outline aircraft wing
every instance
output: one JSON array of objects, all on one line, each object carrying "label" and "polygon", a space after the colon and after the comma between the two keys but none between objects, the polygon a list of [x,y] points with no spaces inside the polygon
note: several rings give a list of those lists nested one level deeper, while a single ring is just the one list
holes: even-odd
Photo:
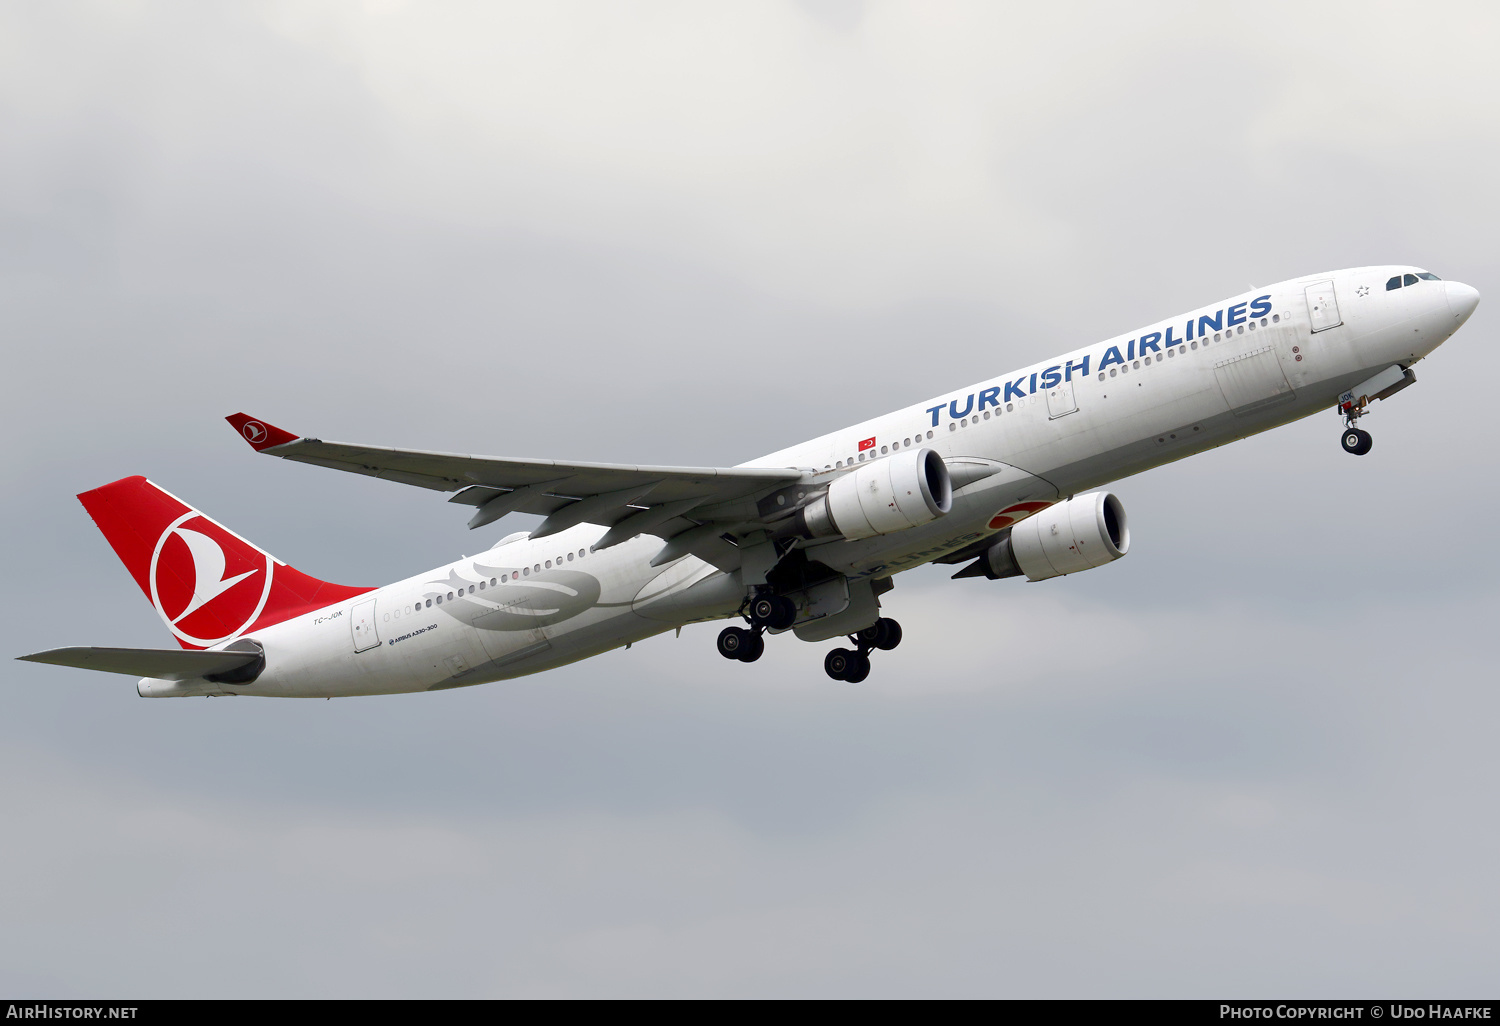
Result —
[{"label": "aircraft wing", "polygon": [[762,516],[756,500],[802,479],[804,472],[794,469],[661,467],[551,461],[407,450],[333,442],[298,436],[241,413],[226,418],[257,451],[288,459],[455,494],[448,501],[477,508],[469,521],[470,529],[484,526],[514,511],[547,517],[530,537],[540,538],[586,522],[611,528],[595,547],[605,548],[646,532],[669,539],[692,531],[697,537],[669,549],[695,552],[726,531],[757,528]]},{"label": "aircraft wing", "polygon": [[19,657],[21,660],[161,679],[181,680],[228,673],[245,667],[263,658],[260,652],[135,649],[129,648],[73,647],[51,650]]}]

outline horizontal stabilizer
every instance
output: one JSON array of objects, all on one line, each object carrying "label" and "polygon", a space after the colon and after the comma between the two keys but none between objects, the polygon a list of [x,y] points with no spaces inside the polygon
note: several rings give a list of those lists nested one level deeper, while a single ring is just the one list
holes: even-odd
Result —
[{"label": "horizontal stabilizer", "polygon": [[72,647],[56,649],[19,657],[21,660],[160,679],[180,680],[229,674],[249,667],[265,658],[259,651],[203,651],[172,649],[145,649],[90,647]]}]

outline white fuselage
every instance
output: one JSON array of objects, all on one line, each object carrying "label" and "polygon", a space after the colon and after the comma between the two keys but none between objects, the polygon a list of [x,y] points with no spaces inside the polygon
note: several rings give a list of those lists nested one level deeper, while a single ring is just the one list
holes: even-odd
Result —
[{"label": "white fuselage", "polygon": [[[958,550],[994,532],[989,519],[1011,502],[1058,499],[1328,409],[1341,393],[1393,364],[1409,366],[1450,337],[1473,307],[1467,286],[1429,280],[1387,292],[1386,280],[1415,268],[1379,266],[1326,273],[1268,286],[834,432],[753,461],[746,466],[803,468],[812,488],[863,463],[918,444],[938,451],[954,476],[953,509],[925,525],[860,541],[828,540],[803,546],[809,557],[849,578],[886,577]],[[653,568],[662,539],[647,535],[594,553],[590,548],[606,528],[585,524],[540,540],[514,535],[487,551],[254,633],[266,652],[266,669],[252,684],[237,686],[144,680],[142,695],[229,694],[322,697],[434,690],[510,678],[569,663],[688,623],[734,615],[746,592],[737,570],[726,573],[692,555]],[[356,614],[375,627],[359,641],[351,626]]]}]

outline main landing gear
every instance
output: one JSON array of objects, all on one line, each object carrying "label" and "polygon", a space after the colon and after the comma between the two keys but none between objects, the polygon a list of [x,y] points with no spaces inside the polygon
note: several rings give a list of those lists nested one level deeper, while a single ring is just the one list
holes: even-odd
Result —
[{"label": "main landing gear", "polygon": [[881,618],[875,623],[849,638],[857,646],[857,650],[834,649],[825,656],[824,669],[830,678],[851,683],[859,683],[868,677],[871,667],[869,654],[873,649],[888,650],[896,648],[902,639],[902,630],[898,622],[889,618]]},{"label": "main landing gear", "polygon": [[[744,611],[745,618],[750,625],[749,629],[733,626],[724,628],[718,636],[717,647],[720,654],[726,658],[748,663],[758,660],[765,651],[764,633],[768,630],[783,630],[790,627],[795,620],[797,611],[792,601],[782,596],[766,595],[752,600]],[[853,683],[867,679],[871,669],[869,654],[874,650],[892,650],[902,641],[902,628],[898,622],[889,618],[880,618],[873,624],[848,638],[857,649],[840,648],[829,652],[824,661],[825,672],[833,679]]]},{"label": "main landing gear", "polygon": [[797,616],[796,605],[785,596],[761,595],[751,601],[745,611],[746,620],[751,624],[750,629],[729,627],[720,632],[717,643],[719,653],[726,658],[749,663],[758,660],[764,652],[764,632],[769,629],[782,630],[791,627]]},{"label": "main landing gear", "polygon": [[1341,438],[1341,445],[1345,452],[1361,456],[1371,451],[1373,440],[1370,433],[1361,429],[1356,426],[1356,421],[1368,411],[1367,402],[1363,399],[1359,402],[1344,401],[1338,408],[1344,419],[1345,428]]}]

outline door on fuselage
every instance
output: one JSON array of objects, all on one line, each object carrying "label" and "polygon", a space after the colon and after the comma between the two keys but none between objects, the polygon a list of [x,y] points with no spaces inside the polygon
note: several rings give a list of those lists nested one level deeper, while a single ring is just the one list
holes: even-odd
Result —
[{"label": "door on fuselage", "polygon": [[380,642],[376,626],[376,616],[375,612],[376,600],[370,599],[355,604],[351,612],[351,625],[355,652],[362,652],[378,646]]},{"label": "door on fuselage", "polygon": [[1067,379],[1048,389],[1046,394],[1049,414],[1049,419],[1054,420],[1077,411],[1077,405],[1073,382]]},{"label": "door on fuselage", "polygon": [[1308,286],[1305,290],[1306,301],[1312,332],[1316,333],[1340,325],[1342,321],[1337,302],[1334,284],[1331,280]]}]

